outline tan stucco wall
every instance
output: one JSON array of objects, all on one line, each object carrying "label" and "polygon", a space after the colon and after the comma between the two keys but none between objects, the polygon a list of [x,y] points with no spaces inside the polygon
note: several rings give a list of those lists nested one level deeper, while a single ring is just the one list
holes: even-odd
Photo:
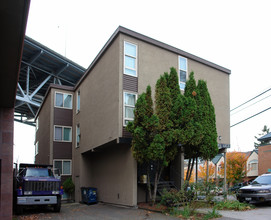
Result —
[{"label": "tan stucco wall", "polygon": [[[169,72],[171,67],[175,67],[178,71],[178,54],[171,52],[130,37],[125,35],[120,35],[121,54],[120,53],[122,64],[120,70],[121,77],[123,73],[123,49],[124,41],[128,41],[137,45],[138,53],[138,93],[140,94],[146,90],[147,85],[151,85],[153,96],[155,92],[155,84],[158,78],[165,72]],[[216,69],[192,60],[188,59],[188,73],[194,71],[196,80],[201,79],[207,81],[207,84],[211,98],[215,108],[217,128],[217,134],[222,137],[221,143],[226,144],[230,144],[230,116],[229,112],[230,108],[229,91],[229,75]],[[120,103],[120,107],[122,108],[122,103]]]},{"label": "tan stucco wall", "polygon": [[[247,161],[247,169],[249,164],[249,163],[254,160],[257,160],[258,162],[258,154],[256,152],[252,152],[252,153],[249,157]],[[250,170],[252,169],[248,170],[247,174],[248,178],[250,176],[258,176],[258,169],[255,170]],[[258,168],[258,166],[256,167]]]},{"label": "tan stucco wall", "polygon": [[115,41],[108,49],[104,55],[74,93],[76,95],[78,90],[80,90],[81,104],[80,111],[77,115],[74,107],[74,128],[78,122],[80,124],[81,135],[80,152],[82,153],[113,140],[119,137],[119,132],[118,128],[119,120],[119,67],[118,57],[119,49],[118,41]]},{"label": "tan stucco wall", "polygon": [[137,166],[135,161],[132,156],[131,151],[129,146],[122,145],[113,145],[103,150],[98,152],[94,152],[83,156],[83,167],[81,171],[81,185],[89,187],[96,187],[98,192],[98,200],[103,202],[110,203],[132,206],[137,205]]},{"label": "tan stucco wall", "polygon": [[40,164],[53,164],[50,160],[50,151],[52,144],[51,133],[51,129],[53,121],[53,112],[52,110],[53,104],[51,100],[51,96],[52,92],[50,91],[46,99],[43,104],[38,116],[39,124],[39,128],[36,132],[36,138],[35,143],[39,141],[39,147],[38,151],[39,151],[35,158],[35,163]]}]

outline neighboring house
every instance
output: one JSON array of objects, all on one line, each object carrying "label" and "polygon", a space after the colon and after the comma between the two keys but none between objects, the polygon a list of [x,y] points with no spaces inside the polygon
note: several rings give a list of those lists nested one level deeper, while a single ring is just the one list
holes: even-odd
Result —
[{"label": "neighboring house", "polygon": [[254,150],[250,152],[247,153],[249,154],[246,165],[247,166],[247,170],[246,181],[250,181],[254,179],[258,176],[258,150]]},{"label": "neighboring house", "polygon": [[261,175],[268,172],[271,172],[271,159],[270,161],[271,155],[271,132],[259,138],[258,141],[265,141],[266,144],[262,145],[261,144],[258,148],[258,175]]},{"label": "neighboring house", "polygon": [[[36,140],[38,144],[38,153],[35,161],[41,161],[46,158],[46,162],[62,168],[62,174],[68,173],[71,164],[71,172],[75,187],[75,201],[81,201],[81,187],[98,187],[98,201],[131,206],[136,206],[138,202],[145,201],[145,186],[139,183],[139,177],[142,173],[142,166],[138,165],[131,154],[131,135],[125,130],[126,124],[134,118],[133,112],[138,95],[145,91],[147,85],[151,85],[154,94],[156,81],[163,73],[169,71],[170,67],[175,67],[179,74],[179,86],[183,92],[189,72],[194,71],[196,80],[202,79],[207,81],[209,91],[215,108],[217,131],[219,136],[223,138],[223,143],[219,143],[221,147],[230,145],[229,90],[229,80],[230,70],[168,45],[120,26],[114,33],[91,64],[83,76],[74,88],[51,85],[37,115],[38,125]],[[163,178],[174,181],[180,187],[180,180],[184,176],[177,176],[183,173],[183,155],[180,151],[175,160],[168,169],[164,171]]]},{"label": "neighboring house", "polygon": [[1,22],[1,31],[0,40],[1,44],[0,55],[0,64],[1,68],[0,75],[0,92],[1,96],[0,109],[0,220],[13,219],[12,211],[13,201],[13,159],[14,137],[14,116],[15,100],[20,67],[25,33],[30,2],[29,0],[22,1],[20,0],[2,0],[0,8]]},{"label": "neighboring house", "polygon": [[218,180],[220,178],[224,178],[224,174],[222,175],[221,176],[222,164],[224,167],[224,156],[223,154],[219,154],[215,156],[211,161],[211,162],[215,167],[215,173],[213,178],[216,180]]}]

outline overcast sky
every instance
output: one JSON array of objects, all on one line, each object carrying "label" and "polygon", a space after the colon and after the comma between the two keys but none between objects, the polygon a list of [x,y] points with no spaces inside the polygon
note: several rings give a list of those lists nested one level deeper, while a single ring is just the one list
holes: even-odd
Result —
[{"label": "overcast sky", "polygon": [[[271,15],[270,10],[271,2],[267,0],[244,1],[240,0],[215,1],[203,0],[196,1],[170,0],[166,1],[140,0],[135,1],[123,0],[106,1],[102,0],[96,1],[70,0],[32,0],[28,20],[26,35],[84,67],[87,68],[106,42],[116,29],[120,25],[215,63],[231,70],[230,81],[230,95],[231,109],[261,93],[271,87],[270,57],[271,49]],[[231,128],[231,150],[249,151],[254,149],[254,136],[261,132],[264,125],[271,126],[271,109],[253,118]],[[33,162],[34,154],[34,129],[15,122],[15,146],[14,159],[23,162]],[[271,106],[271,91],[231,113],[231,125],[243,120]]]}]

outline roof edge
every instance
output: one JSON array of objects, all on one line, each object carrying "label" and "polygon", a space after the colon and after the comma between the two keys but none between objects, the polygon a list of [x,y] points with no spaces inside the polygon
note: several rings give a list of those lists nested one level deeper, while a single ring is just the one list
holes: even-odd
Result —
[{"label": "roof edge", "polygon": [[52,88],[56,89],[60,89],[68,91],[70,91],[74,92],[74,87],[71,86],[61,85],[51,83],[48,88],[45,94],[42,102],[35,116],[34,120],[35,122],[42,108],[45,101],[46,100],[49,93]]},{"label": "roof edge", "polygon": [[216,69],[221,71],[227,74],[231,74],[231,70],[228,69],[206,60],[194,55],[174,47],[144,35],[126,28],[122,26],[119,26],[111,36],[103,47],[94,59],[87,69],[85,73],[78,82],[75,86],[75,90],[79,87],[82,82],[87,76],[89,73],[94,67],[99,60],[113,42],[117,36],[121,33],[135,38],[142,41],[149,43],[153,45],[169,51],[185,57]]}]

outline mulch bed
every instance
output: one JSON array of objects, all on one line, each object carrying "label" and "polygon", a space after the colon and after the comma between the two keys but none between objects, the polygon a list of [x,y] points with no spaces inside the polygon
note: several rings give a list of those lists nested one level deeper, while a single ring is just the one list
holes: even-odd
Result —
[{"label": "mulch bed", "polygon": [[138,208],[151,211],[158,212],[162,212],[167,210],[167,206],[162,205],[158,204],[155,204],[153,207],[151,204],[147,203],[138,203]]}]

